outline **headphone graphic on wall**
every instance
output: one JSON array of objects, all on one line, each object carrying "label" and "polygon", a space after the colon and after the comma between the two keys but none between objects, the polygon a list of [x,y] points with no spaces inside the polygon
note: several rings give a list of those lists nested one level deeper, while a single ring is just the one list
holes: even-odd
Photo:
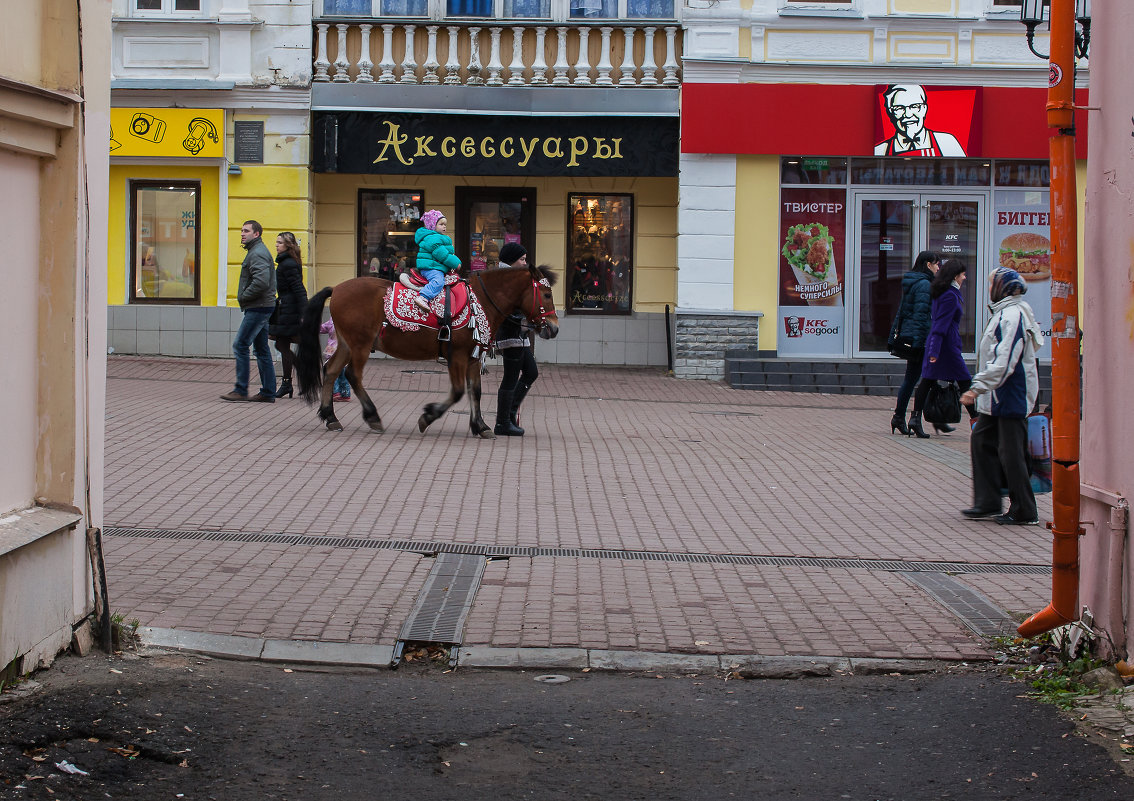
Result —
[{"label": "headphone graphic on wall", "polygon": [[189,133],[182,146],[193,155],[198,154],[205,146],[205,137],[211,139],[214,143],[219,142],[218,134],[215,127],[209,120],[197,117],[190,121],[188,128]]}]

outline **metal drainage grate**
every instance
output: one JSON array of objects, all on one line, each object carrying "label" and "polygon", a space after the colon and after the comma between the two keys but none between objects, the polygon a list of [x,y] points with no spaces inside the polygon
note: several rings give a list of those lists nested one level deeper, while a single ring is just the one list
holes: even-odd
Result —
[{"label": "metal drainage grate", "polygon": [[839,568],[898,572],[976,574],[1049,575],[1051,569],[1048,565],[944,562],[838,558],[832,557],[798,557],[641,551],[523,546],[497,546],[405,540],[379,540],[366,538],[213,531],[185,531],[162,529],[137,529],[112,527],[104,529],[105,536],[233,542],[266,543],[320,547],[387,550],[426,554],[460,554],[484,557],[563,557],[687,563],[726,564],[752,566]]},{"label": "metal drainage grate", "polygon": [[903,573],[902,577],[922,590],[940,603],[978,635],[986,637],[1014,635],[1018,624],[1002,610],[982,594],[949,575],[924,573]]},{"label": "metal drainage grate", "polygon": [[461,643],[464,624],[480,585],[486,562],[485,557],[443,553],[439,555],[417,598],[408,618],[400,630],[391,665],[396,667],[400,660],[405,644],[409,642],[427,642],[457,645]]}]

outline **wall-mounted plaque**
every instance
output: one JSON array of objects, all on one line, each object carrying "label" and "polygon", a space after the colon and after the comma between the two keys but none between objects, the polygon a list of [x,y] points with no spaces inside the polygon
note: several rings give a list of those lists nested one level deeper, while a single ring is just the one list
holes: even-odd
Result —
[{"label": "wall-mounted plaque", "polygon": [[264,121],[234,121],[234,163],[264,163]]}]

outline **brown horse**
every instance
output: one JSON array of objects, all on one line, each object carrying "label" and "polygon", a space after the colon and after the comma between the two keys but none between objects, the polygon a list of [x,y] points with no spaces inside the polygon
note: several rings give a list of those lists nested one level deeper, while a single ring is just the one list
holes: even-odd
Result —
[{"label": "brown horse", "polygon": [[[319,415],[330,431],[343,430],[333,410],[332,389],[333,380],[346,365],[346,378],[360,402],[363,418],[373,431],[384,431],[378,411],[365,389],[361,379],[371,351],[378,350],[398,359],[419,361],[436,359],[439,354],[438,331],[423,326],[417,331],[404,331],[386,322],[383,300],[392,281],[362,276],[319,291],[308,303],[301,325],[296,370],[301,396],[310,404],[319,399]],[[492,339],[505,318],[517,309],[525,313],[542,338],[549,339],[558,334],[558,320],[550,289],[556,277],[546,266],[523,268],[505,268],[474,272],[467,283],[487,316]],[[495,438],[491,427],[484,421],[481,411],[481,355],[484,347],[476,345],[472,325],[451,331],[451,343],[444,346],[449,361],[450,393],[444,401],[426,405],[417,425],[421,433],[468,392],[471,406],[471,433],[484,438]],[[323,309],[328,297],[338,343],[336,352],[322,368],[319,333]]]}]

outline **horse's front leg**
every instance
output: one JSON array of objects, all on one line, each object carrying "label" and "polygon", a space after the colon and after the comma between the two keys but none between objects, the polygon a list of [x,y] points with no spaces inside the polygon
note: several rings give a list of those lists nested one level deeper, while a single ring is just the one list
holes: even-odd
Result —
[{"label": "horse's front leg", "polygon": [[351,361],[346,370],[346,377],[360,403],[363,419],[374,432],[383,433],[384,429],[380,416],[375,405],[363,386],[362,374],[369,357],[368,353],[363,353],[356,357],[352,355]]},{"label": "horse's front leg", "polygon": [[482,387],[481,382],[481,364],[479,360],[470,359],[467,366],[467,376],[466,381],[470,403],[470,428],[473,435],[488,439],[495,438],[492,428],[485,422],[482,415],[481,404]]},{"label": "horse's front leg", "polygon": [[461,399],[465,392],[464,386],[465,378],[463,365],[450,363],[449,370],[451,385],[449,396],[443,402],[427,404],[418,422],[418,430],[423,433],[430,424],[441,417],[447,410]]}]

